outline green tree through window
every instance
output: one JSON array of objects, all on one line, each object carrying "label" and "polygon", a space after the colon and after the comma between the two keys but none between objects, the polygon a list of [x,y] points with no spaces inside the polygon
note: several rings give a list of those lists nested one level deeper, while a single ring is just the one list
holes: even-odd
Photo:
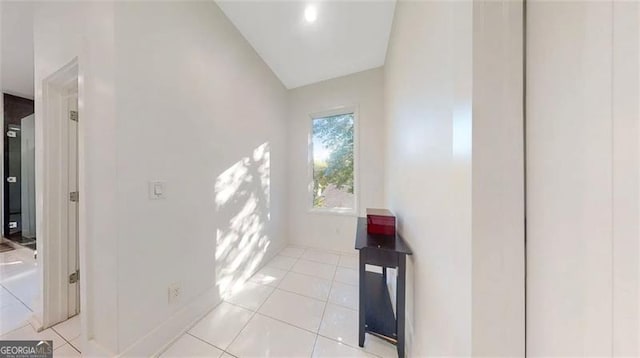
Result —
[{"label": "green tree through window", "polygon": [[313,177],[314,181],[313,204],[315,208],[354,208],[354,117],[353,113],[344,114],[313,119],[312,131],[313,147]]}]

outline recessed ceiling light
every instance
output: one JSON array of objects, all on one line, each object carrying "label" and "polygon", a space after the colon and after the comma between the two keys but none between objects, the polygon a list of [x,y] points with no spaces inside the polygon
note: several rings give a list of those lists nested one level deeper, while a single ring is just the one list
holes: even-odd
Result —
[{"label": "recessed ceiling light", "polygon": [[317,9],[315,5],[307,5],[304,12],[305,19],[308,23],[312,23],[316,21],[317,17]]}]

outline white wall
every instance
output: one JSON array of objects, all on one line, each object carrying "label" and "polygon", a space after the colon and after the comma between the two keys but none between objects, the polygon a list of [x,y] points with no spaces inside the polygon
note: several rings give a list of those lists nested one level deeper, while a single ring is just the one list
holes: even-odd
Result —
[{"label": "white wall", "polygon": [[33,15],[34,1],[3,1],[2,26],[0,29],[0,37],[2,37],[0,51],[3,59],[2,64],[2,88],[2,92],[30,99],[34,99],[33,46]]},{"label": "white wall", "polygon": [[408,353],[412,356],[467,356],[471,354],[471,88],[471,25],[472,15],[470,3],[454,2],[401,2],[397,4],[385,69],[385,104],[387,133],[386,172],[386,195],[389,207],[398,216],[400,232],[408,242],[414,253],[409,262],[409,276],[407,304]]},{"label": "white wall", "polygon": [[384,206],[384,148],[383,73],[382,68],[370,70],[290,90],[288,94],[289,107],[288,111],[289,175],[289,241],[294,244],[339,251],[353,251],[356,225],[356,217],[352,215],[345,215],[309,212],[312,202],[309,171],[309,136],[311,132],[311,114],[326,111],[342,106],[357,106],[358,110],[357,142],[358,160],[358,173],[356,185],[359,215],[364,216],[367,207],[376,208]]},{"label": "white wall", "polygon": [[385,96],[387,128],[386,192],[389,206],[399,217],[399,229],[412,248],[408,305],[409,350],[413,356],[521,356],[524,352],[524,286],[522,86],[522,2],[420,2],[400,1],[397,6],[385,71]]},{"label": "white wall", "polygon": [[[118,335],[120,349],[127,347],[173,314],[184,305],[213,286],[221,294],[240,280],[246,278],[285,243],[284,216],[286,181],[285,172],[286,94],[284,87],[213,2],[122,2],[115,5],[116,78],[118,181],[118,240],[119,314]],[[150,201],[147,196],[147,183],[151,180],[166,181],[167,200]],[[181,282],[183,296],[180,305],[167,304],[167,287],[174,282]]]},{"label": "white wall", "polygon": [[640,356],[640,189],[640,109],[638,99],[640,95],[640,5],[636,2],[613,2],[614,23],[613,28],[613,86],[612,90],[613,106],[612,112],[613,148],[613,183],[612,201],[613,223],[612,241],[613,247],[613,328],[613,352],[615,356]]},{"label": "white wall", "polygon": [[634,3],[608,2],[556,2],[534,1],[527,4],[527,209],[528,286],[527,291],[527,354],[534,356],[558,356],[577,355],[600,356],[638,356],[638,328],[638,98],[638,5]]},{"label": "white wall", "polygon": [[[86,149],[80,166],[86,187],[80,189],[84,198],[85,232],[81,225],[81,245],[87,250],[82,285],[88,288],[82,312],[88,338],[104,349],[104,354],[151,355],[184,329],[189,322],[217,303],[220,295],[232,288],[283,246],[286,240],[285,220],[285,178],[286,90],[213,2],[169,2],[63,3],[39,3],[35,27],[36,79],[36,112],[42,113],[41,80],[78,55],[81,75],[80,102],[81,131]],[[147,183],[151,180],[165,181],[167,199],[149,201]],[[176,304],[168,304],[167,289],[171,283],[181,283],[181,297]],[[42,125],[40,115],[35,126]]]},{"label": "white wall", "polygon": [[[83,198],[80,202],[80,231],[81,271],[83,347],[89,354],[99,354],[94,349],[110,352],[117,352],[117,269],[118,261],[116,250],[118,242],[116,234],[116,165],[113,66],[114,57],[113,36],[113,5],[107,2],[77,3],[44,2],[37,4],[34,17],[36,148],[36,216],[37,244],[40,250],[47,250],[48,242],[43,234],[49,228],[44,225],[43,206],[44,169],[47,164],[43,150],[44,138],[43,104],[42,83],[48,77],[77,57],[79,64],[79,115],[83,119],[80,125],[80,144],[79,162],[80,190]],[[39,267],[43,268],[42,255],[38,255]],[[42,307],[38,307],[37,314],[42,315]],[[44,279],[40,270],[40,281]]]}]

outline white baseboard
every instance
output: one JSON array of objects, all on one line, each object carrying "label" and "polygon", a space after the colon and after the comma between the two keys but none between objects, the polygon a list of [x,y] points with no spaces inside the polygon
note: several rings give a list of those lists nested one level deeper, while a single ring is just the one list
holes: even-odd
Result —
[{"label": "white baseboard", "polygon": [[115,357],[118,355],[104,347],[94,340],[90,340],[86,341],[81,336],[81,344],[82,356],[96,358],[102,358]]},{"label": "white baseboard", "polygon": [[35,314],[30,315],[28,319],[29,324],[33,327],[36,332],[40,332],[44,330],[46,328],[44,328],[42,323],[40,317],[34,313]]},{"label": "white baseboard", "polygon": [[[117,356],[119,357],[157,357],[172,344],[196,322],[217,306],[222,301],[217,286],[212,286],[211,288],[174,314],[159,326],[137,341]],[[89,348],[88,352],[90,357],[116,356],[115,354],[110,354],[93,341],[87,341]],[[266,263],[278,254],[287,244],[283,244],[279,249],[273,250],[260,267],[256,268],[256,271],[263,267]]]},{"label": "white baseboard", "polygon": [[118,356],[123,357],[142,357],[157,356],[191,327],[194,323],[219,304],[221,300],[217,291],[217,287],[213,286],[197,298],[174,314],[159,326],[127,348]]}]

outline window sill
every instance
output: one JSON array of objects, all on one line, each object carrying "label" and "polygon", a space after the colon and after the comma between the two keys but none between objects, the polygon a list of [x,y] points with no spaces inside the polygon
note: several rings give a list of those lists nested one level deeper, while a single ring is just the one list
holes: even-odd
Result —
[{"label": "window sill", "polygon": [[354,209],[349,210],[335,209],[327,209],[313,208],[308,210],[308,213],[312,214],[329,215],[342,216],[353,217],[357,217],[358,215],[357,211]]}]

